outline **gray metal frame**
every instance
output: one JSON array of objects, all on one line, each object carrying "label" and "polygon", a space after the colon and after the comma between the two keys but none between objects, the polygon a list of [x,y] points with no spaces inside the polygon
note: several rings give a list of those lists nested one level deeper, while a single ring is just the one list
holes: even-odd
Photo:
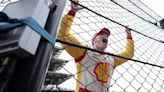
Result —
[{"label": "gray metal frame", "polygon": [[[8,36],[8,40],[6,37],[5,41],[3,38],[3,41],[0,41],[1,45],[0,44],[0,49],[4,50],[2,51],[0,51],[0,53],[7,53],[7,54],[11,52],[21,57],[30,55],[34,55],[36,52],[38,45],[40,41],[41,36],[36,32],[34,30],[27,26],[23,27],[21,27],[10,31],[9,33],[13,35],[5,35]],[[50,10],[48,4],[47,6],[46,0],[24,0],[19,2],[13,3],[12,3],[6,6],[6,8],[2,11],[4,12],[11,18],[15,18],[19,19],[27,17],[33,17],[42,27],[46,27],[45,26],[48,16]],[[13,39],[13,38],[17,38],[18,39]],[[13,46],[14,43],[14,48]],[[22,54],[21,56],[19,55]],[[8,49],[7,47],[8,45]]]},{"label": "gray metal frame", "polygon": [[[20,42],[19,46],[25,50],[33,52],[31,57],[23,58],[19,58],[17,59],[13,75],[7,86],[5,91],[2,92],[40,92],[45,76],[47,70],[47,66],[49,65],[51,54],[53,50],[53,46],[50,43],[43,39],[40,40],[40,35],[30,28],[26,26],[22,31],[25,32],[29,33],[29,35],[25,34],[27,36],[22,36],[23,38],[20,37],[19,43]],[[7,6],[4,11],[6,13],[11,17],[14,18],[22,18],[31,16],[43,27],[53,36],[56,37],[56,34],[58,27],[62,14],[66,1],[67,0],[52,0],[52,5],[45,5],[47,4],[47,0],[23,0],[23,1],[15,3],[12,4]],[[35,48],[31,46],[36,46],[36,52],[35,50],[34,52]],[[31,38],[31,41],[27,41],[25,40],[30,40]]]}]

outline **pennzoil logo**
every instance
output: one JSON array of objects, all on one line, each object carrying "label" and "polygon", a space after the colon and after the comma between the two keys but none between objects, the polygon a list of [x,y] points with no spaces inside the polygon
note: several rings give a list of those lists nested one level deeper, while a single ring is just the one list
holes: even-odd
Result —
[{"label": "pennzoil logo", "polygon": [[102,62],[98,63],[95,67],[94,72],[96,76],[97,80],[103,83],[107,83],[107,81],[109,77],[108,70],[109,72],[109,64],[106,62]]}]

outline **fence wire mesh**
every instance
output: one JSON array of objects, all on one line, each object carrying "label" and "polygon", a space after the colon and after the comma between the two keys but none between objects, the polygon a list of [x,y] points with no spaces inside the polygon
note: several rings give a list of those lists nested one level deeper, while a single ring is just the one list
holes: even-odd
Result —
[{"label": "fence wire mesh", "polygon": [[0,0],[0,11],[4,11],[3,10],[7,5],[8,4],[18,1],[21,1],[19,0]]},{"label": "fence wire mesh", "polygon": [[[164,41],[163,34],[164,36],[164,31],[158,27],[153,24],[162,19],[162,18],[146,6],[139,0],[79,0],[79,4],[85,9],[79,11],[74,18],[74,20],[70,30],[72,35],[79,39],[80,42],[88,44],[90,46],[92,45],[91,41],[94,33],[99,31],[101,28],[106,27],[112,32],[109,38],[109,42],[108,47],[105,52],[108,52],[117,55],[117,53],[125,48],[126,41],[125,26],[129,26],[132,30],[132,34],[135,46],[134,60],[129,60],[125,63],[115,68],[113,75],[111,76],[111,80],[110,85],[106,88],[113,92],[164,92],[164,78],[163,80],[164,72],[163,68],[164,66],[164,45],[162,42]],[[72,78],[59,85],[56,85],[57,88],[61,87],[65,87],[69,89],[74,89],[74,91],[76,87],[77,75],[78,73],[76,69],[76,65],[73,59],[68,53],[64,52],[58,57],[66,60],[70,62],[63,67],[62,69],[57,72],[65,73],[73,75]],[[0,0],[0,10],[3,10],[6,5],[12,2],[12,0]],[[68,0],[63,14],[63,17],[70,9],[70,1]],[[61,46],[61,43],[57,42],[55,46]],[[134,61],[136,60],[141,61],[146,63],[141,63]],[[87,88],[88,85],[83,85]]]},{"label": "fence wire mesh", "polygon": [[[79,0],[79,3],[84,9],[77,12],[70,30],[72,35],[79,39],[80,42],[88,44],[90,47],[92,44],[92,38],[94,33],[97,32],[104,27],[108,27],[112,34],[109,37],[109,42],[108,47],[105,52],[108,52],[117,55],[117,53],[125,48],[126,41],[125,26],[129,26],[132,30],[132,34],[135,46],[135,51],[133,59],[115,68],[114,72],[112,76],[110,85],[106,88],[113,92],[164,92],[164,82],[163,78],[164,74],[163,65],[163,56],[164,44],[162,43],[164,40],[163,35],[164,31],[155,25],[153,24],[162,19],[161,17],[151,10],[140,1],[138,0],[133,1],[129,0]],[[75,89],[76,87],[77,76],[78,72],[76,70],[76,66],[73,58],[65,52],[60,55],[59,58],[68,60],[70,62],[64,66],[62,70],[58,71],[66,73],[74,75],[73,77],[62,84],[56,86],[64,86],[71,89]],[[63,16],[70,10],[70,1],[68,0],[64,11]],[[134,62],[136,60],[141,61],[146,63]],[[56,43],[56,46],[61,46],[60,43]],[[81,83],[86,88],[90,85],[85,85]],[[84,71],[88,69],[86,68]]]}]

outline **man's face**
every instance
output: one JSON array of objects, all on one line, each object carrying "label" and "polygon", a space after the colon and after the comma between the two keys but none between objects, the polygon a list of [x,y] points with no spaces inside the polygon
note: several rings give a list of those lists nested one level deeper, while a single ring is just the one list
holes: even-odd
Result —
[{"label": "man's face", "polygon": [[95,38],[93,41],[93,48],[98,50],[103,51],[105,50],[108,44],[108,37],[110,36],[105,33],[99,33]]}]

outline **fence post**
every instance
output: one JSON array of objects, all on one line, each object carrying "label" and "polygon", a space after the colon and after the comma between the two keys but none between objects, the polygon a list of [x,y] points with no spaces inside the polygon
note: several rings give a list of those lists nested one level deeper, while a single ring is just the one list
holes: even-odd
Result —
[{"label": "fence post", "polygon": [[[14,71],[10,81],[9,80],[9,84],[6,86],[6,90],[2,92],[40,92],[41,90],[42,85],[45,78],[46,70],[47,72],[47,67],[49,64],[49,60],[51,56],[52,50],[53,52],[53,47],[50,43],[45,40],[41,38],[39,34],[36,34],[38,40],[38,45],[34,43],[32,42],[31,46],[34,44],[35,44],[36,48],[37,48],[35,54],[30,56],[31,57],[22,58],[18,57],[16,63]],[[66,0],[22,0],[22,1],[8,5],[4,10],[4,12],[13,18],[22,18],[31,16],[32,17],[54,37],[56,36],[56,34],[62,13],[63,10],[66,2]],[[33,30],[29,30],[32,32],[33,32]],[[29,46],[30,48],[30,43]]]}]

